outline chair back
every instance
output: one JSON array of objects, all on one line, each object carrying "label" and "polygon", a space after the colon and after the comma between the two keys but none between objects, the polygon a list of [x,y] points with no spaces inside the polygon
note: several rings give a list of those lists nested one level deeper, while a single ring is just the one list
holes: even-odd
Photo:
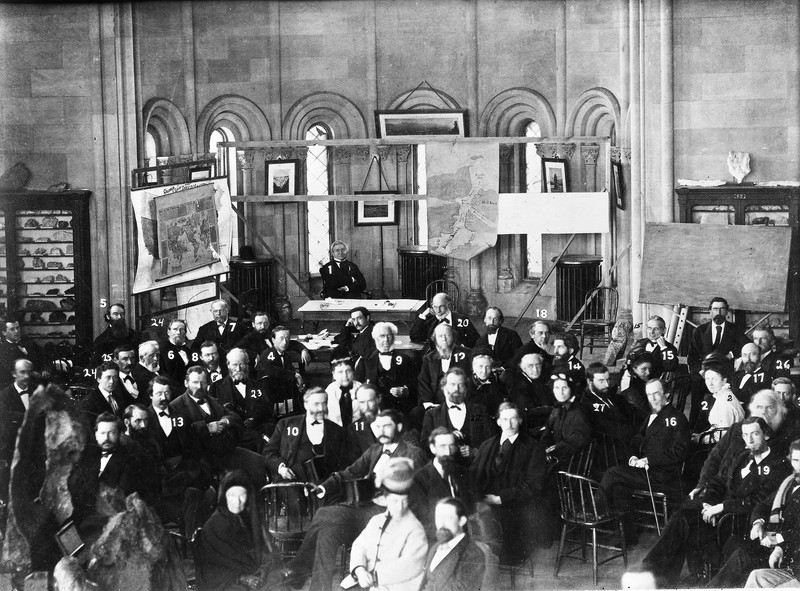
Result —
[{"label": "chair back", "polygon": [[612,324],[616,322],[619,297],[617,290],[612,287],[598,287],[588,293],[586,299],[587,305],[583,315],[583,320],[588,320],[593,319],[606,321]]},{"label": "chair back", "polygon": [[684,410],[687,398],[690,392],[691,384],[691,376],[687,375],[683,375],[673,378],[667,385],[668,390],[671,392],[671,403],[678,411],[683,412]]},{"label": "chair back", "polygon": [[460,290],[458,285],[453,281],[445,279],[431,281],[425,288],[425,295],[426,299],[429,304],[433,298],[437,293],[446,293],[452,301],[452,310],[458,313],[460,312]]},{"label": "chair back", "polygon": [[204,589],[204,583],[203,561],[202,544],[202,528],[198,527],[192,535],[192,536],[188,543],[191,553],[195,571],[195,587],[198,589]]},{"label": "chair back", "polygon": [[264,485],[261,489],[261,494],[263,502],[263,513],[268,532],[272,536],[284,557],[288,556],[295,552],[309,526],[318,507],[318,500],[314,492],[316,485],[306,482],[282,482]]},{"label": "chair back", "polygon": [[573,454],[571,457],[566,470],[568,473],[583,476],[589,476],[593,466],[596,445],[596,441],[592,440],[589,444],[581,450]]},{"label": "chair back", "polygon": [[561,508],[561,516],[563,520],[572,523],[587,525],[597,524],[606,521],[611,518],[605,499],[599,491],[599,483],[589,478],[559,470],[558,475],[558,490]]}]

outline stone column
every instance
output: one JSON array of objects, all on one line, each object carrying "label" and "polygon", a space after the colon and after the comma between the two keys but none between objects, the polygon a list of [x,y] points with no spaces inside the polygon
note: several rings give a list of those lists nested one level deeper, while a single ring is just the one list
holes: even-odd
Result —
[{"label": "stone column", "polygon": [[469,263],[470,281],[470,290],[466,296],[465,301],[465,309],[467,314],[471,317],[481,317],[485,314],[488,303],[481,286],[481,277],[482,275],[479,255],[472,258]]},{"label": "stone column", "polygon": [[[511,262],[511,257],[512,241],[510,236],[506,235],[499,235],[496,248],[497,268],[497,288],[500,293],[509,293],[514,288],[514,277]],[[500,170],[500,180],[499,185],[501,192],[516,192],[511,185],[512,174],[510,168],[514,152],[513,145],[509,144],[500,144],[499,150]]]},{"label": "stone column", "polygon": [[599,155],[600,149],[599,145],[593,144],[581,145],[581,154],[583,158],[584,164],[585,191],[589,192],[595,192],[597,185],[596,174],[597,162]]}]

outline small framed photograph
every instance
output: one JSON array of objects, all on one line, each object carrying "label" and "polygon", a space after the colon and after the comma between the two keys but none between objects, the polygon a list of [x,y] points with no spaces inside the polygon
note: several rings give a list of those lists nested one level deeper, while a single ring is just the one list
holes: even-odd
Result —
[{"label": "small framed photograph", "polygon": [[412,110],[375,111],[376,135],[380,138],[386,138],[411,137],[423,135],[436,135],[458,137],[466,137],[467,110],[448,110],[410,109]]},{"label": "small framed photograph", "polygon": [[296,194],[296,189],[299,185],[299,177],[300,161],[295,159],[280,160],[266,161],[266,194],[277,196],[290,196]]},{"label": "small framed photograph", "polygon": [[542,158],[543,174],[543,184],[544,192],[568,192],[567,160],[562,159]]},{"label": "small framed photograph", "polygon": [[[385,200],[383,201],[361,201],[355,202],[354,217],[354,226],[384,226],[397,225],[399,216],[399,203],[394,200]],[[385,195],[394,195],[396,191],[357,191],[353,194],[360,195],[370,196]]]},{"label": "small framed photograph", "polygon": [[197,166],[189,169],[189,180],[193,181],[209,179],[211,178],[211,166]]},{"label": "small framed photograph", "polygon": [[625,210],[625,202],[624,198],[625,192],[624,178],[623,173],[622,164],[618,162],[612,162],[612,190],[616,200],[616,205],[618,209]]}]

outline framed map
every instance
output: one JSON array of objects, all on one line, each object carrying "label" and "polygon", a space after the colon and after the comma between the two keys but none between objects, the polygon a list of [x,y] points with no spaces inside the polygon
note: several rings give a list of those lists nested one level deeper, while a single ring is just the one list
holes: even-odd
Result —
[{"label": "framed map", "polygon": [[156,281],[211,264],[219,260],[219,245],[217,215],[212,186],[205,185],[190,190],[168,195],[155,199],[159,259],[154,278]]}]

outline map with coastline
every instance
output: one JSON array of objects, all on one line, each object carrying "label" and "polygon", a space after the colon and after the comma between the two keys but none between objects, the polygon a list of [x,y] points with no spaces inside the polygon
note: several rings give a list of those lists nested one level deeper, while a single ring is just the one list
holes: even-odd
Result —
[{"label": "map with coastline", "polygon": [[428,242],[431,253],[467,261],[485,250],[494,246],[497,238],[498,192],[496,172],[499,168],[499,151],[497,143],[475,143],[444,142],[426,144],[426,155],[428,219]]}]

